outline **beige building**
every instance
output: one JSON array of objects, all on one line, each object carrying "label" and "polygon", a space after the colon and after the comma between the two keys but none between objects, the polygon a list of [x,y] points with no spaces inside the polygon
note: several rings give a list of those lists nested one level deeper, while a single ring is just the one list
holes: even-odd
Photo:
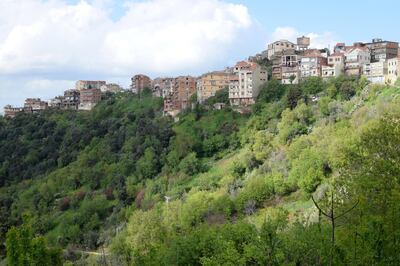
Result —
[{"label": "beige building", "polygon": [[20,107],[14,107],[10,105],[6,105],[4,108],[4,115],[5,117],[14,118],[18,113],[23,112],[24,112],[24,108]]},{"label": "beige building", "polygon": [[80,91],[80,99],[79,110],[91,110],[95,105],[101,101],[101,90],[99,89],[84,89]]},{"label": "beige building", "polygon": [[399,79],[400,75],[400,57],[396,57],[398,58],[393,58],[388,60],[387,62],[388,68],[388,72],[386,78],[386,82],[389,84],[394,85],[397,80]]},{"label": "beige building", "polygon": [[75,85],[75,89],[81,91],[79,90],[90,89],[101,89],[101,87],[106,85],[106,82],[104,81],[96,81],[82,80],[78,80]]},{"label": "beige building", "polygon": [[229,88],[229,82],[230,74],[226,72],[222,71],[214,71],[216,72],[212,72],[204,74],[197,80],[197,102],[202,103],[207,99],[215,95],[216,92],[225,88]]},{"label": "beige building", "polygon": [[249,105],[254,104],[257,97],[259,93],[261,88],[260,88],[263,83],[267,82],[268,75],[265,69],[255,63],[246,61],[241,61],[236,64],[234,68],[234,75],[237,77],[231,77],[229,85],[229,94],[230,104],[233,106],[245,106]]},{"label": "beige building", "polygon": [[326,80],[330,78],[338,77],[339,75],[343,74],[343,66],[337,65],[325,65],[327,66],[322,66],[321,71],[321,77]]},{"label": "beige building", "polygon": [[363,68],[363,75],[372,83],[380,84],[384,84],[388,73],[387,61],[377,61],[379,62],[369,63],[364,65]]},{"label": "beige building", "polygon": [[281,55],[283,51],[288,50],[292,50],[296,49],[296,45],[293,43],[287,40],[278,40],[280,41],[276,41],[268,45],[267,54],[267,56],[269,60],[273,59],[273,57]]},{"label": "beige building", "polygon": [[344,73],[345,57],[343,53],[341,53],[337,52],[327,57],[327,65],[323,65],[321,69],[321,76],[323,79],[327,79],[331,78],[336,77]]},{"label": "beige building", "polygon": [[109,83],[105,85],[102,85],[100,88],[101,92],[105,93],[106,92],[117,93],[123,91],[123,90],[121,86],[115,83]]},{"label": "beige building", "polygon": [[33,111],[31,112],[36,112],[40,111],[45,110],[48,108],[48,103],[44,101],[40,101],[42,100],[39,98],[27,98],[25,101],[24,105],[24,109],[29,110]]},{"label": "beige building", "polygon": [[333,66],[339,66],[343,71],[344,69],[345,61],[345,57],[343,53],[335,53],[331,55],[329,55],[327,61],[328,59],[328,65]]}]

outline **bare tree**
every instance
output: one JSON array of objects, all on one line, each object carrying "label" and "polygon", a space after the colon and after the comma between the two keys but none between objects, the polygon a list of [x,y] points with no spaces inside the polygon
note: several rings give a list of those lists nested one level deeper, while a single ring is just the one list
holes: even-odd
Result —
[{"label": "bare tree", "polygon": [[318,210],[319,212],[319,216],[323,215],[330,221],[331,227],[331,244],[330,265],[332,266],[333,264],[333,255],[335,244],[335,238],[336,220],[342,217],[351,211],[358,205],[359,201],[358,201],[351,207],[339,214],[336,213],[334,203],[334,194],[332,190],[331,195],[331,203],[328,211],[325,211],[318,205],[313,196],[311,197],[314,204]]}]

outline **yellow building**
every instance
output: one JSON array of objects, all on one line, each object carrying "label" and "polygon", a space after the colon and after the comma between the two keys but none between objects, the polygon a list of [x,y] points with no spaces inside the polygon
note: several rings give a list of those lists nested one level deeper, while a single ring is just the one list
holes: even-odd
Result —
[{"label": "yellow building", "polygon": [[197,80],[197,99],[199,103],[202,103],[207,99],[215,95],[216,92],[223,89],[228,87],[229,85],[229,80],[230,74],[226,72],[222,71],[214,71],[216,72],[212,72],[204,74]]}]

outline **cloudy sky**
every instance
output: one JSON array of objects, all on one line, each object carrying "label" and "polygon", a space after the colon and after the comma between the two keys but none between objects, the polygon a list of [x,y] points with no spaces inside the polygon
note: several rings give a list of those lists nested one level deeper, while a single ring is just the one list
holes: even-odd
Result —
[{"label": "cloudy sky", "polygon": [[40,97],[47,100],[74,86],[75,79],[99,79],[118,83],[125,87],[129,85],[130,76],[136,73],[145,73],[152,77],[185,74],[197,75],[207,71],[221,69],[265,49],[268,42],[282,38],[293,40],[299,35],[310,35],[313,47],[331,47],[338,41],[352,42],[357,41],[367,41],[374,37],[380,37],[392,40],[400,40],[397,20],[400,7],[399,1],[395,0],[379,1],[385,7],[385,14],[376,8],[373,0],[364,0],[362,5],[355,1],[336,0],[333,7],[318,1],[287,1],[282,6],[279,1],[231,0],[151,0],[144,1],[120,0],[0,0],[0,108],[7,104],[22,105],[25,97]]}]

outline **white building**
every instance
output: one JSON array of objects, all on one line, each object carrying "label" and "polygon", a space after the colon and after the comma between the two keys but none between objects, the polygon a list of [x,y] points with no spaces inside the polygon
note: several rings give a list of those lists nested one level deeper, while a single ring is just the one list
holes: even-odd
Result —
[{"label": "white building", "polygon": [[230,78],[229,87],[229,97],[231,105],[236,106],[242,105],[243,106],[254,104],[257,97],[259,93],[261,85],[267,81],[268,75],[265,69],[255,63],[246,61],[241,61],[236,64],[234,68],[234,76]]},{"label": "white building", "polygon": [[122,87],[119,85],[115,83],[108,83],[110,84],[102,85],[100,88],[101,92],[105,93],[106,92],[116,93],[119,92],[123,91]]},{"label": "white building", "polygon": [[305,57],[302,57],[300,63],[301,78],[313,77],[317,77],[321,76],[322,66],[326,66],[327,64],[327,58],[320,56],[309,56]]},{"label": "white building", "polygon": [[360,76],[362,73],[363,66],[371,62],[371,57],[369,49],[366,47],[360,46],[352,48],[345,53],[345,73],[350,76]]},{"label": "white building", "polygon": [[321,76],[323,79],[327,79],[337,77],[343,73],[343,67],[339,65],[328,65],[326,66],[322,66],[321,72],[322,72]]},{"label": "white building", "polygon": [[364,65],[363,68],[363,74],[370,82],[378,84],[383,84],[385,83],[385,79],[387,75],[388,71],[387,62],[383,61],[378,61],[380,62],[369,63]]}]

